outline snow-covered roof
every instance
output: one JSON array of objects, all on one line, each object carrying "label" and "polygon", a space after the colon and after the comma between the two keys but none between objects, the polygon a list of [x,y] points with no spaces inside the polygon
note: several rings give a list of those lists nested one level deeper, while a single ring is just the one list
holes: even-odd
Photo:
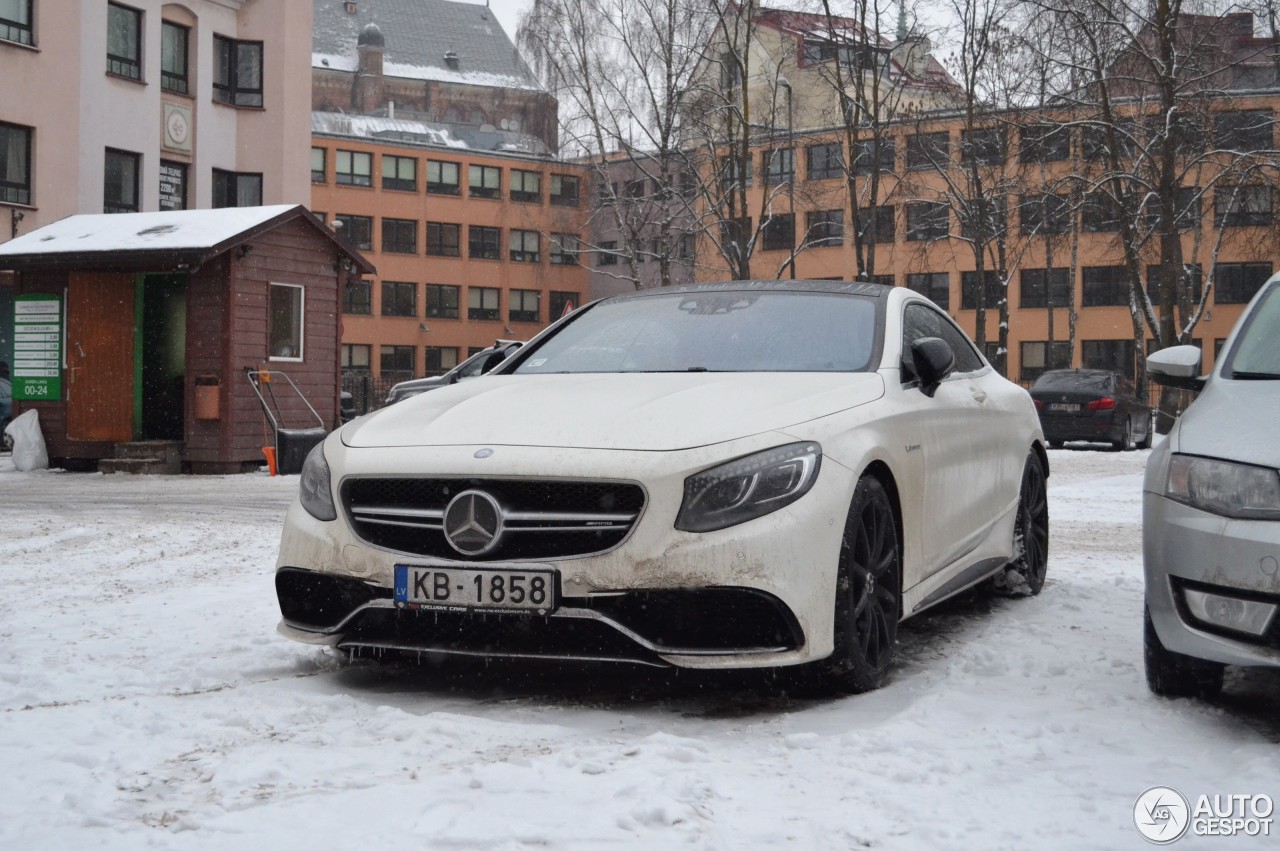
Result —
[{"label": "snow-covered roof", "polygon": [[[313,0],[313,68],[355,72],[358,40],[367,24],[376,24],[385,39],[383,71],[386,76],[493,87],[542,90],[492,11],[485,5],[447,0],[360,0],[352,5],[348,0]],[[447,54],[457,64],[454,68],[446,58]]]},{"label": "snow-covered roof", "polygon": [[119,262],[145,257],[166,256],[176,262],[201,262],[270,227],[298,217],[305,217],[363,267],[369,265],[357,252],[342,243],[301,205],[273,205],[269,206],[111,214],[85,214],[69,216],[0,245],[0,268],[38,264],[71,257],[89,259],[95,256]]},{"label": "snow-covered roof", "polygon": [[411,138],[418,143],[460,148],[468,147],[467,142],[454,136],[447,125],[379,116],[357,115],[329,112],[312,112],[312,133],[358,137],[391,138]]}]

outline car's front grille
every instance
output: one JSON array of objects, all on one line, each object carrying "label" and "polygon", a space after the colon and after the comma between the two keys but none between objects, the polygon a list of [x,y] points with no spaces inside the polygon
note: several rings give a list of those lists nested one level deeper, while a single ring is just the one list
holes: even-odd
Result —
[{"label": "car's front grille", "polygon": [[[369,544],[414,555],[471,561],[531,560],[582,556],[611,549],[628,536],[645,505],[645,491],[635,483],[538,479],[526,480],[459,478],[402,478],[351,478],[342,484],[342,503],[355,532]],[[444,515],[452,499],[470,490],[490,496],[502,514],[502,531],[493,547],[474,556],[453,547],[445,537]]]}]

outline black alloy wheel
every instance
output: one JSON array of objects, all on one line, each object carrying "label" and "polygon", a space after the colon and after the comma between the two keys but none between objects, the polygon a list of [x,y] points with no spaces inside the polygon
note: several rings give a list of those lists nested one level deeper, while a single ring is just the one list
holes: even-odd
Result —
[{"label": "black alloy wheel", "polygon": [[1039,594],[1043,587],[1046,575],[1049,546],[1049,518],[1046,477],[1043,465],[1037,453],[1033,449],[1029,454],[1024,468],[1015,523],[1014,547],[1015,557],[995,578],[994,587],[997,592],[1009,596],[1033,596]]},{"label": "black alloy wheel", "polygon": [[867,475],[857,485],[847,519],[838,565],[835,610],[835,646],[832,656],[825,660],[826,680],[840,691],[859,694],[880,687],[891,664],[900,616],[901,574],[901,555],[896,521],[889,496],[879,480]]}]

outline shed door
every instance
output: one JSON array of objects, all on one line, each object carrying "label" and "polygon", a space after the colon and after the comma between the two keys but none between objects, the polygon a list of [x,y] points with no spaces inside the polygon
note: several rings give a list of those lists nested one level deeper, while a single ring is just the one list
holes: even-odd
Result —
[{"label": "shed door", "polygon": [[105,273],[72,273],[69,283],[67,314],[67,435],[68,439],[125,442],[133,440],[134,386],[135,287],[133,274]]}]

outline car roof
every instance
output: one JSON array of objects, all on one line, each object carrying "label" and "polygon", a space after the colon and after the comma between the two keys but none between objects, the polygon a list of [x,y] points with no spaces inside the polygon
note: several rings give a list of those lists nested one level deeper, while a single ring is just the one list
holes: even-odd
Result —
[{"label": "car roof", "polygon": [[677,287],[655,288],[608,297],[603,301],[610,301],[652,297],[673,294],[688,294],[719,291],[726,292],[759,291],[772,292],[808,292],[855,295],[882,298],[896,288],[886,284],[859,281],[849,282],[830,280],[744,280],[703,283]]}]

